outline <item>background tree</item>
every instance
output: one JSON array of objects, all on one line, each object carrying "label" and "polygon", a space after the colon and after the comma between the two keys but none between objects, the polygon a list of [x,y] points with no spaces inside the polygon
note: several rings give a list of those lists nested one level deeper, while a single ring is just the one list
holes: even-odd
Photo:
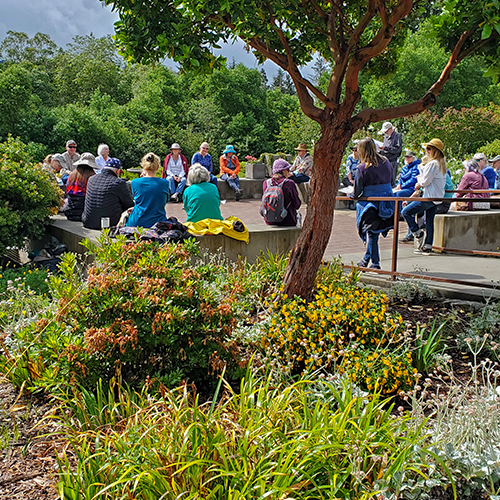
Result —
[{"label": "background tree", "polygon": [[[209,68],[221,63],[210,51],[210,45],[239,37],[252,49],[260,61],[270,59],[289,74],[295,86],[302,110],[307,116],[320,124],[322,133],[315,147],[315,160],[311,185],[311,199],[301,235],[292,252],[285,278],[285,293],[307,297],[310,293],[331,232],[338,176],[343,154],[353,134],[370,123],[416,114],[433,105],[455,67],[468,56],[481,50],[493,58],[499,55],[500,7],[498,1],[445,0],[442,4],[435,2],[440,11],[432,20],[436,30],[434,35],[451,53],[439,77],[425,93],[413,102],[380,109],[357,109],[361,96],[359,81],[360,73],[370,65],[391,66],[395,54],[390,48],[403,38],[407,28],[418,28],[421,2],[406,0],[359,0],[346,3],[317,0],[309,2],[277,0],[271,3],[257,1],[236,3],[225,0],[171,0],[159,3],[133,0],[104,0],[119,12],[121,21],[116,25],[116,39],[122,52],[130,59],[149,61],[168,55],[188,68]],[[325,58],[332,68],[327,90],[323,92],[301,73],[300,66],[310,61],[314,52]]]}]

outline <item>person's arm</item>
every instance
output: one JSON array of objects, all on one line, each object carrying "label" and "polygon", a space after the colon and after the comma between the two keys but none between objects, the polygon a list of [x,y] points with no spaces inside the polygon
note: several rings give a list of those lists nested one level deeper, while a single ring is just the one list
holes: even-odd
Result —
[{"label": "person's arm", "polygon": [[362,196],[364,188],[363,176],[362,175],[361,170],[358,166],[358,169],[356,173],[355,180],[353,196],[356,199]]},{"label": "person's arm", "polygon": [[430,185],[434,179],[439,168],[437,162],[434,160],[424,166],[421,174],[418,175],[416,189],[417,186],[422,187],[426,187]]},{"label": "person's arm", "polygon": [[231,173],[233,174],[237,177],[240,171],[240,167],[241,169],[240,163],[237,157],[235,156],[233,156],[233,162],[235,166],[235,170]]},{"label": "person's arm", "polygon": [[[466,190],[470,188],[471,182],[466,172],[462,178],[457,188],[457,190]],[[459,198],[464,197],[465,193],[455,193],[453,198]]]},{"label": "person's arm", "polygon": [[306,174],[312,167],[313,160],[312,156],[308,155],[308,156],[304,158],[301,165],[298,170],[299,175],[300,174],[308,175],[310,174]]},{"label": "person's arm", "polygon": [[287,192],[288,203],[285,204],[285,209],[290,207],[296,210],[300,208],[301,204],[300,198],[298,193],[297,184],[292,180],[288,179],[284,181],[283,190]]},{"label": "person's arm", "polygon": [[118,195],[123,208],[122,209],[123,211],[134,206],[135,204],[133,199],[130,193],[130,191],[125,181],[122,182],[121,181],[117,187],[118,189]]},{"label": "person's arm", "polygon": [[227,160],[222,156],[221,155],[219,162],[220,171],[220,175],[225,174],[231,175],[233,172],[226,166],[227,162]]}]

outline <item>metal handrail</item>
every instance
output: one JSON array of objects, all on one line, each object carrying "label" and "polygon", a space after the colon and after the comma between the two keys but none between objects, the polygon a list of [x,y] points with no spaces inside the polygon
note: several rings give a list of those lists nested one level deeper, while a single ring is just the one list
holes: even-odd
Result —
[{"label": "metal handrail", "polygon": [[[368,197],[352,198],[348,196],[336,196],[336,200],[343,201],[391,201],[395,203],[392,252],[391,267],[391,271],[387,271],[374,269],[370,269],[370,272],[374,272],[385,275],[390,275],[391,281],[395,281],[398,276],[418,278],[441,282],[492,289],[498,288],[498,285],[445,278],[440,278],[416,274],[397,272],[398,243],[400,206],[400,202],[413,201],[445,201],[449,202],[458,201],[463,201],[462,197],[444,198],[402,197],[392,196]],[[446,249],[442,247],[434,247],[442,251],[448,250],[457,253],[463,253],[493,257],[500,257],[500,253],[496,254],[493,252],[465,251],[457,249]],[[446,190],[445,192],[465,193],[478,194],[487,193],[500,194],[500,190]],[[483,198],[479,200],[500,202],[500,196],[498,197]],[[356,267],[358,266],[344,265],[348,268]]]}]

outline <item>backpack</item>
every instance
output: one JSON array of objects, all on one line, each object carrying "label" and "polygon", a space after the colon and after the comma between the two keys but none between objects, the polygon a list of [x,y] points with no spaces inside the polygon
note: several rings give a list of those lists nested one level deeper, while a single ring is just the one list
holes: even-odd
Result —
[{"label": "backpack", "polygon": [[281,223],[287,215],[290,204],[285,209],[284,201],[283,185],[287,180],[278,185],[272,185],[271,183],[272,179],[268,179],[266,188],[263,194],[260,209],[260,214],[268,224],[274,224]]}]

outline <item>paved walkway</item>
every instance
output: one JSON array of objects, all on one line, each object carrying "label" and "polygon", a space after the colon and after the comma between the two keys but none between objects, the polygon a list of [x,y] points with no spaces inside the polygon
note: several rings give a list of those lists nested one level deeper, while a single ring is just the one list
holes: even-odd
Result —
[{"label": "paved walkway", "polygon": [[[401,272],[419,274],[441,278],[478,282],[480,283],[498,285],[498,290],[483,288],[436,283],[433,287],[444,295],[460,296],[464,298],[481,298],[493,296],[500,297],[500,258],[489,258],[477,256],[466,256],[454,254],[440,254],[434,253],[430,255],[413,254],[413,245],[399,243],[397,270]],[[347,264],[360,262],[364,254],[364,245],[358,235],[356,226],[355,211],[343,210],[335,210],[334,221],[330,241],[325,252],[325,261],[341,255],[343,263]],[[246,224],[265,224],[259,213],[260,200],[246,199],[237,202],[230,200],[220,206],[224,218],[234,214]],[[382,269],[391,270],[393,232],[391,231],[387,238],[380,238],[381,260]],[[167,214],[178,218],[181,222],[185,220],[185,213],[182,208],[182,204],[175,204],[169,203],[167,207]],[[390,278],[368,272],[364,276],[364,280],[379,284],[386,287]],[[406,234],[407,226],[405,222],[400,222],[399,240]],[[305,218],[306,207],[299,209]]]}]

